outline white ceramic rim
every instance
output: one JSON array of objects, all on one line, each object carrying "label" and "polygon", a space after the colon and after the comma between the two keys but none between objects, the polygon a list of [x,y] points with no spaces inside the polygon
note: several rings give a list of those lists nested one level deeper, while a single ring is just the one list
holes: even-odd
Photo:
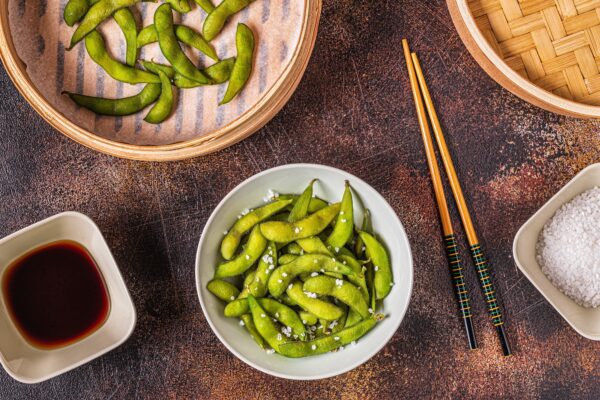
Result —
[{"label": "white ceramic rim", "polygon": [[[22,383],[29,384],[36,384],[50,379],[70,371],[83,365],[113,350],[121,345],[129,339],[135,329],[137,322],[137,312],[118,265],[115,271],[116,275],[126,288],[125,292],[132,308],[133,314],[132,320],[129,328],[126,334],[122,338],[111,345],[101,349],[93,354],[67,366],[37,379],[30,379],[22,376],[9,369],[4,357],[0,352],[0,363],[9,376]],[[69,216],[82,219],[91,224],[98,232],[104,243],[105,239],[96,223],[87,215],[74,211],[67,211],[55,215],[25,227],[7,236],[0,239],[0,244],[13,238],[60,218]],[[102,325],[96,331],[80,340],[85,340],[98,333]],[[111,258],[115,259],[109,246],[106,243],[108,252]],[[111,301],[111,310],[114,306]],[[108,319],[112,311],[109,311]],[[39,244],[32,247],[33,248],[39,246]]]},{"label": "white ceramic rim", "polygon": [[[541,206],[521,227],[518,231],[513,242],[513,257],[517,266],[521,272],[547,301],[574,330],[582,336],[588,339],[596,341],[600,341],[600,335],[591,335],[583,331],[568,318],[563,312],[561,308],[556,305],[552,298],[543,291],[532,278],[521,262],[518,256],[517,249],[518,244],[523,233],[528,227],[544,210],[554,199],[558,197],[572,184],[576,181],[589,170],[600,167],[600,163],[596,163],[588,166],[579,172],[556,193]],[[584,308],[573,301],[573,300],[561,292],[562,295],[579,307]]]},{"label": "white ceramic rim", "polygon": [[[491,63],[497,66],[502,66],[500,72],[506,76],[511,82],[517,86],[522,88],[533,96],[565,110],[568,112],[593,117],[600,117],[600,107],[576,102],[560,97],[549,91],[540,88],[521,76],[507,65],[505,61],[498,55],[485,39],[477,27],[475,20],[471,12],[466,0],[457,0],[456,3],[463,19],[471,23],[465,25],[472,38],[482,50],[486,57],[489,58]],[[475,28],[479,32],[474,32]]]},{"label": "white ceramic rim", "polygon": [[[296,380],[315,380],[329,378],[343,374],[365,363],[380,351],[390,340],[397,331],[402,322],[409,307],[413,288],[414,263],[412,252],[405,229],[396,212],[379,192],[366,182],[350,173],[334,167],[319,164],[303,163],[288,164],[268,169],[250,177],[239,184],[226,195],[212,212],[203,229],[196,254],[195,271],[196,289],[203,313],[213,332],[227,349],[246,364],[264,373],[281,378]],[[207,312],[201,293],[199,277],[199,267],[200,251],[207,236],[207,227],[211,225],[218,212],[240,188],[263,176],[273,172],[298,168],[313,168],[340,173],[350,176],[354,180],[369,187],[395,217],[398,224],[404,235],[401,240],[405,242],[410,262],[408,266],[408,279],[409,283],[408,300],[405,309],[401,311],[397,324],[373,351],[368,353],[356,362],[348,365],[335,372],[327,374],[304,376],[299,376],[274,372],[257,365],[230,346],[218,332]]]}]

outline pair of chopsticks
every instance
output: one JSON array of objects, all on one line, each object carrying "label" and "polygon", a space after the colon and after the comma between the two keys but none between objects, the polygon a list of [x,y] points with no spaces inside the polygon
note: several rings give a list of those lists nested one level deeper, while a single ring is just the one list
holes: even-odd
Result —
[{"label": "pair of chopsticks", "polygon": [[432,124],[434,134],[458,209],[470,248],[471,255],[478,275],[480,286],[483,292],[487,307],[487,311],[496,330],[505,356],[509,356],[511,352],[509,343],[504,328],[504,322],[489,271],[489,266],[484,255],[471,219],[468,209],[442,130],[437,114],[416,53],[411,52],[407,41],[405,38],[402,42],[413,95],[433,186],[440,217],[451,275],[460,312],[465,327],[470,348],[473,349],[477,347],[472,321],[472,316],[468,291],[464,277],[456,240],[447,204],[439,168],[429,126],[428,117]]}]

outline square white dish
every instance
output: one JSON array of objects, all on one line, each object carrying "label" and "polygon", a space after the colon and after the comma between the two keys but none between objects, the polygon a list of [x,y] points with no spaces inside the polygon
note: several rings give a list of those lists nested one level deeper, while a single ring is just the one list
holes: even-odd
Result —
[{"label": "square white dish", "polygon": [[81,244],[91,255],[100,271],[107,289],[110,303],[107,319],[99,328],[88,336],[63,347],[51,349],[43,349],[32,345],[20,333],[9,313],[4,294],[0,295],[0,362],[9,375],[22,383],[35,383],[43,381],[75,368],[115,348],[124,342],[133,331],[136,321],[136,312],[132,301],[116,263],[100,231],[93,221],[85,215],[75,212],[66,212],[54,216],[25,228],[0,240],[0,279],[4,279],[4,273],[11,263],[26,253],[36,248],[53,242],[69,240]]},{"label": "square white dish", "polygon": [[536,258],[536,246],[540,232],[546,223],[562,205],[568,202],[581,193],[600,185],[600,164],[593,164],[580,172],[544,205],[520,228],[515,237],[513,245],[513,253],[516,264],[521,271],[569,324],[581,335],[591,340],[600,340],[600,308],[586,308],[578,304],[555,287],[543,272]]}]

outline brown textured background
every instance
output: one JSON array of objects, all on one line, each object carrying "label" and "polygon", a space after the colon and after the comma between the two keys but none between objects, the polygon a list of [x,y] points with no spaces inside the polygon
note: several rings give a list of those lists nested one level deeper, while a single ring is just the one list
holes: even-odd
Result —
[{"label": "brown textured background", "polygon": [[[559,117],[526,104],[499,87],[481,71],[464,48],[453,27],[443,0],[369,1],[325,0],[319,36],[307,73],[288,105],[262,130],[244,142],[207,157],[178,163],[152,164],[126,161],[99,154],[73,143],[49,127],[17,93],[3,69],[0,73],[0,231],[1,237],[60,211],[78,210],[95,219],[114,252],[139,313],[138,325],[132,337],[120,348],[76,370],[41,384],[27,387],[0,371],[0,397],[4,399],[129,398],[361,398],[424,397],[447,398],[598,398],[600,394],[600,343],[580,338],[515,268],[511,255],[512,238],[521,224],[579,170],[600,159],[600,123]],[[378,189],[397,211],[409,234],[415,258],[415,287],[409,311],[392,341],[368,363],[340,377],[314,382],[293,382],[267,376],[243,364],[221,345],[203,318],[194,287],[193,266],[195,249],[204,223],[219,200],[244,179],[266,168],[293,162],[314,162],[336,166],[359,176]],[[494,266],[497,285],[506,307],[508,329],[516,355],[504,360],[485,312],[472,269],[468,274],[476,312],[475,323],[481,348],[469,353],[456,313],[418,128],[400,49],[400,39],[406,35],[421,56],[480,235]]]}]

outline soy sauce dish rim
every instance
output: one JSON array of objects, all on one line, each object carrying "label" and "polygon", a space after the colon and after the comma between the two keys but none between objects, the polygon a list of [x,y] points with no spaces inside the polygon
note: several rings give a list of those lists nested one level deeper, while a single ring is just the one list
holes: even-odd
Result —
[{"label": "soy sauce dish rim", "polygon": [[[43,382],[81,366],[115,349],[127,341],[134,331],[137,323],[137,311],[120,269],[101,231],[95,222],[85,214],[75,211],[66,211],[51,216],[27,226],[0,239],[0,246],[52,223],[60,224],[59,219],[72,218],[77,221],[71,223],[83,225],[87,223],[91,230],[91,237],[87,239],[100,248],[94,249],[72,236],[65,238],[66,233],[47,232],[35,240],[26,241],[25,251],[15,252],[7,261],[0,264],[0,288],[4,287],[6,272],[19,260],[38,249],[59,242],[69,241],[75,243],[84,249],[92,259],[105,286],[108,303],[108,309],[104,321],[94,330],[62,346],[49,348],[34,345],[22,331],[10,312],[4,289],[0,295],[0,312],[9,324],[6,328],[14,331],[21,341],[17,354],[23,358],[34,353],[51,355],[54,361],[68,358],[73,360],[33,376],[10,365],[11,361],[20,358],[7,359],[0,342],[0,363],[8,375],[21,383],[32,384]],[[124,332],[114,332],[114,327],[106,326],[112,317],[119,317],[117,313],[124,314],[127,320],[122,323]],[[97,338],[108,337],[104,344],[97,342]],[[39,362],[49,362],[43,357]]]}]

